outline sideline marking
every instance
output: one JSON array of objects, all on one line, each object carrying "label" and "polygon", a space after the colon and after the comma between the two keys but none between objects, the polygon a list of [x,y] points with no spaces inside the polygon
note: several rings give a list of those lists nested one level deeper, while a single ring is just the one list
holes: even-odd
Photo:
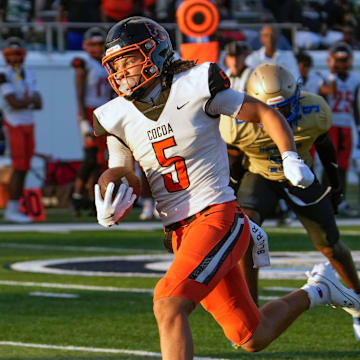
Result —
[{"label": "sideline marking", "polygon": [[[8,346],[23,347],[37,348],[46,349],[60,350],[71,351],[79,351],[88,352],[103,353],[122,354],[126,354],[140,356],[154,357],[161,358],[161,354],[159,353],[136,350],[113,349],[99,348],[84,347],[74,346],[63,346],[43,344],[27,343],[8,341],[0,341],[0,345]],[[221,358],[197,357],[194,357],[194,360],[227,360],[229,359]]]},{"label": "sideline marking", "polygon": [[47,297],[62,298],[68,298],[70,299],[75,298],[79,298],[79,295],[75,294],[64,293],[60,293],[42,292],[32,292],[28,294],[31,296]]},{"label": "sideline marking", "polygon": [[62,246],[58,245],[42,245],[38,244],[8,243],[0,243],[0,247],[9,248],[18,248],[42,250],[52,250],[65,251],[88,252],[108,252],[112,253],[116,252],[125,253],[140,253],[142,254],[147,253],[162,254],[166,253],[165,250],[142,249],[120,248],[105,247],[87,246],[74,246],[66,245]]},{"label": "sideline marking", "polygon": [[[46,223],[13,225],[9,224],[1,224],[0,228],[0,232],[32,232],[36,231],[41,232],[59,232],[82,231],[107,231],[128,230],[147,231],[163,229],[163,225],[159,222],[123,222],[115,226],[109,228],[105,228],[96,223]],[[358,226],[360,222],[360,218],[352,218],[350,219],[337,219],[337,226]],[[272,227],[278,228],[277,220],[266,220],[262,226],[264,228],[269,227],[274,228]],[[297,219],[283,229],[286,231],[290,228],[302,228],[302,225]]]},{"label": "sideline marking", "polygon": [[[50,288],[67,289],[82,290],[97,291],[120,292],[143,293],[153,295],[153,289],[127,288],[106,287],[96,286],[78,285],[66,284],[44,283],[27,282],[13,281],[0,281],[0,285],[12,286],[23,287],[33,287]],[[261,289],[263,290],[274,291],[289,292],[297,289],[298,288],[279,287],[265,287]],[[258,300],[273,300],[279,298],[276,296],[264,296],[260,295]],[[32,292],[28,295],[47,296],[42,294],[52,294],[61,295],[61,293]],[[71,293],[67,295],[72,295]]]},{"label": "sideline marking", "polygon": [[141,293],[154,294],[152,289],[128,288],[122,288],[107,286],[106,287],[102,286],[81,285],[65,284],[58,283],[34,282],[9,281],[6,280],[1,280],[0,285],[10,286],[29,287],[55,288],[64,289],[70,289],[90,291],[95,291],[124,292]]}]

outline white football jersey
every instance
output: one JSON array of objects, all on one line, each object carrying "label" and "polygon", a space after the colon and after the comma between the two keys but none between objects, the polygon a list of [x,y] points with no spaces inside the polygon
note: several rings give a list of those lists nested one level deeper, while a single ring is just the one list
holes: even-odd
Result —
[{"label": "white football jersey", "polygon": [[229,167],[226,146],[220,135],[219,128],[219,117],[214,118],[207,115],[204,110],[206,102],[211,98],[208,80],[209,63],[204,63],[185,72],[175,75],[172,84],[170,93],[164,108],[157,121],[150,120],[137,109],[133,103],[122,98],[118,97],[95,110],[96,117],[105,130],[119,138],[127,145],[136,161],[140,164],[146,175],[150,185],[152,194],[157,203],[157,207],[164,224],[167,225],[188,217],[200,211],[209,205],[226,202],[235,199],[234,192],[229,186]]},{"label": "white football jersey", "polygon": [[2,109],[5,120],[11,125],[15,126],[32,124],[34,121],[34,117],[33,110],[29,109],[15,109],[7,102],[5,98],[7,95],[14,94],[16,98],[23,99],[25,95],[32,96],[37,90],[35,75],[32,69],[24,68],[20,71],[21,77],[12,67],[8,66],[0,70],[0,72],[5,76],[5,82],[0,84],[0,93],[3,99],[3,105]]},{"label": "white football jersey", "polygon": [[95,59],[86,53],[84,58],[85,62],[85,68],[87,72],[85,88],[85,106],[93,108],[98,107],[109,101],[111,95],[112,89],[107,79],[108,75],[105,69],[101,64],[101,62]]},{"label": "white football jersey", "polygon": [[[331,109],[333,113],[333,125],[341,127],[352,127],[354,122],[354,112],[355,100],[360,82],[360,76],[354,72],[350,72],[346,79],[344,81],[338,76],[334,74],[336,77],[336,86],[337,90],[335,94],[328,95],[327,100]],[[330,72],[325,73],[325,81],[330,84],[329,75],[330,77]]]},{"label": "white football jersey", "polygon": [[301,90],[316,94],[319,94],[319,89],[322,84],[324,80],[320,72],[316,71],[310,71],[306,80],[306,83],[303,78],[302,81]]},{"label": "white football jersey", "polygon": [[238,91],[243,92],[246,90],[246,85],[249,77],[252,71],[252,69],[250,68],[246,68],[241,74],[240,76],[232,76],[231,73],[230,69],[229,69],[226,71],[225,72],[230,79],[231,83],[231,88]]}]

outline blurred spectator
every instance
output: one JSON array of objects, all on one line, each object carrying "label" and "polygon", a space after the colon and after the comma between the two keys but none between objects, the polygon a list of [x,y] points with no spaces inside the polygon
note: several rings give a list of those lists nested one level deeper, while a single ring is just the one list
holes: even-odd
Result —
[{"label": "blurred spectator", "polygon": [[1,21],[10,24],[12,23],[17,24],[24,24],[24,28],[18,27],[3,28],[2,32],[4,37],[15,36],[23,37],[23,32],[26,31],[26,24],[32,21],[34,14],[35,4],[39,0],[0,0],[0,11]]},{"label": "blurred spectator", "polygon": [[[360,89],[360,75],[351,70],[353,59],[353,53],[351,47],[347,44],[343,42],[339,42],[332,47],[329,52],[328,61],[329,71],[324,74],[324,79],[320,89],[320,94],[326,97],[333,114],[333,124],[329,132],[336,150],[337,151],[338,165],[341,186],[344,194],[346,194],[347,177],[353,146],[353,137],[352,130],[355,124],[359,124],[359,105],[357,99],[357,95]],[[356,210],[352,209],[345,200],[338,207],[339,213],[344,215],[353,216],[357,214]],[[360,156],[359,152],[356,152],[356,156]]]},{"label": "blurred spectator", "polygon": [[107,22],[117,22],[121,20],[130,16],[143,16],[146,12],[146,6],[148,5],[149,7],[153,5],[154,1],[148,0],[101,0],[101,12],[102,21]]},{"label": "blurred spectator", "polygon": [[250,77],[251,70],[245,63],[245,58],[249,55],[251,51],[250,47],[248,43],[244,41],[234,41],[229,43],[225,47],[225,55],[224,62],[226,69],[225,73],[229,76],[231,83],[231,87],[238,91],[244,92],[249,75]]},{"label": "blurred spectator", "polygon": [[307,52],[301,51],[296,54],[296,57],[300,73],[302,82],[302,90],[317,94],[319,93],[319,88],[323,81],[321,74],[317,71],[312,71],[311,69],[313,65],[313,61],[311,56]]},{"label": "blurred spectator", "polygon": [[357,50],[360,48],[359,43],[356,38],[355,34],[355,30],[353,25],[351,24],[346,24],[342,29],[342,35],[343,33],[342,41],[348,44],[353,50]]},{"label": "blurred spectator", "polygon": [[155,7],[155,18],[160,22],[170,23],[171,22],[176,22],[175,18],[176,8],[176,0],[156,0]]},{"label": "blurred spectator", "polygon": [[[263,5],[271,11],[275,19],[275,22],[280,23],[297,23],[302,24],[304,19],[302,14],[303,10],[301,2],[297,0],[263,0]],[[287,29],[283,29],[282,33],[291,44],[291,40],[292,42],[291,30]]]},{"label": "blurred spectator", "polygon": [[85,23],[100,22],[101,18],[101,0],[59,0],[59,4],[58,9],[56,20],[60,22],[66,22],[70,25],[67,28],[67,49],[72,50],[81,50],[82,48],[83,35],[87,29],[87,27],[82,28],[76,27],[72,27],[70,24],[72,22],[81,22]]},{"label": "blurred spectator", "polygon": [[[77,116],[80,129],[83,138],[84,156],[82,165],[76,177],[75,182],[74,191],[72,195],[73,205],[76,214],[80,215],[82,210],[90,207],[94,203],[93,188],[102,170],[104,170],[106,162],[105,156],[106,146],[106,137],[95,137],[93,129],[93,110],[102,105],[111,99],[112,89],[107,80],[107,73],[101,63],[106,35],[106,33],[103,29],[96,27],[92,27],[86,31],[84,35],[83,48],[86,53],[82,56],[74,59],[72,63],[75,71],[75,85],[77,100],[78,112]],[[89,189],[89,196],[85,196],[85,191],[87,184]]]},{"label": "blurred spectator", "polygon": [[35,146],[34,125],[34,110],[40,110],[42,107],[42,99],[37,89],[35,76],[33,72],[23,65],[26,53],[22,40],[15,37],[10,37],[7,40],[3,50],[3,56],[8,66],[0,72],[0,94],[3,100],[4,123],[6,126],[11,156],[13,170],[9,185],[9,199],[4,216],[5,220],[18,223],[27,223],[32,221],[29,217],[23,214],[19,210],[19,202],[23,192],[26,176],[31,164],[31,160],[34,153]]},{"label": "blurred spectator", "polygon": [[280,50],[277,49],[278,38],[278,34],[275,29],[275,28],[269,25],[265,25],[261,30],[260,37],[261,43],[264,45],[259,50],[255,51],[248,56],[246,60],[246,64],[253,69],[257,66],[265,62],[273,62],[283,66],[286,68],[294,75],[295,79],[298,79],[300,75],[296,59],[292,51]]}]

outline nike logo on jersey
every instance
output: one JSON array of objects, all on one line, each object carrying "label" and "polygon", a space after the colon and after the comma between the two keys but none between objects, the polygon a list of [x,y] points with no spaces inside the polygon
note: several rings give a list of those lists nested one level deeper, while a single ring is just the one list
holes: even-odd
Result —
[{"label": "nike logo on jersey", "polygon": [[241,124],[246,122],[247,121],[243,121],[236,118],[235,121],[236,124]]},{"label": "nike logo on jersey", "polygon": [[187,102],[180,106],[177,106],[178,111],[179,110],[189,103],[189,101],[187,101]]}]

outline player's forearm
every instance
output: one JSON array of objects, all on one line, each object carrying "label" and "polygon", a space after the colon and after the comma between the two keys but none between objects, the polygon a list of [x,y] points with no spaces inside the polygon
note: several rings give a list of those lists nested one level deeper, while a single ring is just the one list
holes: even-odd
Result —
[{"label": "player's forearm", "polygon": [[292,131],[289,125],[284,117],[278,112],[270,108],[261,118],[261,123],[264,127],[265,130],[272,139],[277,146],[281,154],[286,151],[296,151],[296,146],[294,140]]}]

